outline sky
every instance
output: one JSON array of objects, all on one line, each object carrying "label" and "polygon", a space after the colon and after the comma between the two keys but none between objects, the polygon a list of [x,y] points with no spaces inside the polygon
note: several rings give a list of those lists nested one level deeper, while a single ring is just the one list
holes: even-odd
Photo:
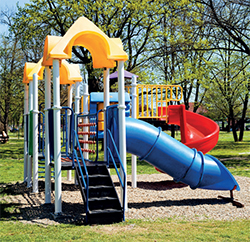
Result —
[{"label": "sky", "polygon": [[[0,11],[4,11],[6,8],[13,9],[11,8],[15,9],[16,7],[17,2],[19,2],[19,4],[22,8],[23,7],[25,3],[29,3],[31,1],[29,0],[0,0]],[[4,25],[0,25],[0,33],[2,33],[6,31],[7,31],[7,29]]]}]

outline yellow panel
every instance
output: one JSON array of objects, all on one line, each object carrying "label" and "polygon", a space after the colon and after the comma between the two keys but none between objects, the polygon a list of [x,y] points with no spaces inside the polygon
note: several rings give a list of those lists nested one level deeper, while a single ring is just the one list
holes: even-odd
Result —
[{"label": "yellow panel", "polygon": [[104,121],[104,112],[100,112],[98,115],[98,121]]},{"label": "yellow panel", "polygon": [[103,131],[104,129],[104,122],[98,122],[98,131]]},{"label": "yellow panel", "polygon": [[104,107],[104,103],[102,102],[100,103],[98,103],[98,110],[105,108]]},{"label": "yellow panel", "polygon": [[[100,112],[98,115],[98,121],[104,121],[104,112]],[[98,103],[97,106],[98,111],[104,108],[104,103],[102,102],[103,103]]]}]

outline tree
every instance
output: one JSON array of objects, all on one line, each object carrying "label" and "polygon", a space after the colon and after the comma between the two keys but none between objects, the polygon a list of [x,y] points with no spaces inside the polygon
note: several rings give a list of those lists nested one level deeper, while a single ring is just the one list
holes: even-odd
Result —
[{"label": "tree", "polygon": [[[236,120],[241,118],[245,119],[246,110],[242,111],[247,108],[245,101],[247,100],[246,95],[248,96],[249,91],[248,86],[248,80],[249,78],[246,73],[249,68],[250,61],[249,57],[242,59],[238,56],[235,52],[231,51],[230,45],[231,43],[227,41],[224,41],[225,50],[218,50],[216,53],[216,59],[214,56],[214,67],[212,71],[212,75],[213,75],[210,89],[207,94],[207,99],[210,104],[214,107],[227,118],[228,124],[228,131],[230,131],[230,127],[232,127],[233,134],[235,142],[239,140],[236,132],[237,126]],[[247,64],[242,65],[243,62]],[[243,137],[241,132],[241,139]],[[226,46],[228,48],[226,51]]]},{"label": "tree", "polygon": [[[78,17],[83,16],[87,17],[101,29],[110,37],[121,38],[123,42],[125,50],[129,54],[129,59],[126,64],[128,71],[137,70],[145,64],[149,57],[149,44],[155,34],[153,30],[159,24],[158,15],[161,12],[164,1],[150,1],[146,0],[136,1],[121,1],[113,0],[109,1],[99,0],[93,0],[89,1],[81,0],[76,1],[72,0],[67,1],[63,0],[33,0],[31,3],[22,8],[20,6],[14,19],[15,23],[12,29],[19,29],[18,37],[21,41],[23,49],[26,53],[27,61],[33,60],[33,56],[30,55],[28,50],[32,47],[36,48],[41,45],[37,42],[43,43],[46,35],[56,35],[63,36],[71,25],[76,21]],[[103,73],[98,70],[94,70],[90,53],[84,47],[74,47],[72,62],[82,64],[82,68],[87,71],[88,75],[89,88],[89,92],[102,90],[102,85],[100,77]]]},{"label": "tree", "polygon": [[5,132],[8,133],[8,125],[11,121],[14,124],[18,124],[22,115],[23,111],[23,91],[22,82],[23,66],[22,64],[23,60],[23,56],[18,44],[18,40],[9,36],[1,36],[0,43],[1,43],[0,52],[0,114],[0,121],[3,123]]},{"label": "tree", "polygon": [[210,54],[202,51],[196,50],[197,47],[206,47],[208,43],[204,37],[204,28],[202,28],[203,18],[202,20],[203,15],[194,11],[195,6],[191,1],[171,2],[168,3],[168,11],[166,11],[161,19],[161,28],[158,32],[157,40],[154,45],[154,57],[152,60],[153,66],[156,70],[161,78],[161,83],[174,84],[178,84],[182,86],[184,103],[187,109],[189,109],[189,103],[192,98],[195,103],[193,112],[196,112],[203,100],[206,92],[206,85],[204,85],[204,81],[207,77],[209,72],[208,61],[211,56]]}]

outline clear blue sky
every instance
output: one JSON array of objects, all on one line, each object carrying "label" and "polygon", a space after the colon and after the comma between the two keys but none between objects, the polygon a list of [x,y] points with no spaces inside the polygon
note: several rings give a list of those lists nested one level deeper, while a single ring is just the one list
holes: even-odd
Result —
[{"label": "clear blue sky", "polygon": [[[19,5],[23,7],[25,3],[29,3],[31,1],[29,0],[0,0],[0,11],[4,11],[6,8],[11,9],[16,9],[16,5],[18,1],[19,3]],[[5,25],[0,25],[0,33],[2,33],[7,30],[4,26]]]},{"label": "clear blue sky", "polygon": [[20,7],[21,6],[24,6],[24,4],[30,2],[29,0],[0,0],[0,8],[1,10],[5,8],[6,6],[9,7],[15,7],[17,2],[19,2]]}]

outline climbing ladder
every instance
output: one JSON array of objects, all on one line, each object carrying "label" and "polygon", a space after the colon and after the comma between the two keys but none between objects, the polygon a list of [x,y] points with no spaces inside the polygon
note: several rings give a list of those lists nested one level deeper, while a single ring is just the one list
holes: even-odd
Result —
[{"label": "climbing ladder", "polygon": [[[87,170],[87,175],[85,169],[80,170],[79,166],[76,166],[76,175],[85,206],[86,212],[87,224],[107,224],[119,222],[123,221],[123,210],[109,172],[107,166],[104,164],[89,164],[86,166]],[[84,185],[84,181],[88,181],[88,189],[86,189]]]},{"label": "climbing ladder", "polygon": [[[79,114],[77,120],[78,120],[77,124],[78,130],[75,134],[76,145],[73,154],[74,165],[79,186],[85,206],[86,218],[86,224],[107,224],[124,221],[124,210],[121,204],[107,166],[107,163],[98,160],[98,115],[102,110],[95,114],[85,115]],[[115,163],[113,165],[118,173],[119,180],[122,181]],[[122,186],[124,187],[125,182],[123,180]]]},{"label": "climbing ladder", "polygon": [[[97,130],[98,124],[98,118],[97,114],[85,115],[79,114],[77,120],[77,133],[81,147],[81,152],[82,150],[85,159],[88,160],[97,161],[98,159],[98,134]],[[78,150],[79,152],[79,147]]]}]

